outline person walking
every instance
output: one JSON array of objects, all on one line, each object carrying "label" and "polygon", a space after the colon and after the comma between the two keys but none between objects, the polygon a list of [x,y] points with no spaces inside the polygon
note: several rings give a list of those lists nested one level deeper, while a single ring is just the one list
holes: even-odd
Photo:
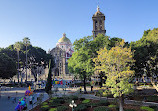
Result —
[{"label": "person walking", "polygon": [[32,104],[33,99],[32,94],[29,98],[29,103]]},{"label": "person walking", "polygon": [[37,101],[38,101],[40,97],[40,93],[37,93]]},{"label": "person walking", "polygon": [[80,86],[80,94],[82,91],[82,86]]}]

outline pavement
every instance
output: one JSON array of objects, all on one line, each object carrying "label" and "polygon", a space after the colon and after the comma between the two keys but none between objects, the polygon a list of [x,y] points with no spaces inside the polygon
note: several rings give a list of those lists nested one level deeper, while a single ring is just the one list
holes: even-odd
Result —
[{"label": "pavement", "polygon": [[[15,107],[17,106],[18,102],[18,100],[25,96],[25,91],[29,88],[13,88],[3,87],[1,88],[0,105],[0,111],[15,111]],[[30,105],[29,102],[29,98],[30,97],[26,96],[27,110],[24,111],[29,111],[31,109],[36,106],[37,100],[37,95],[35,92],[34,95],[33,105]],[[43,95],[42,101],[44,101],[48,99],[48,95],[46,93],[42,92],[41,92],[44,96]],[[10,96],[10,99],[8,99],[8,96]],[[16,98],[16,101],[14,101],[14,98]]]}]

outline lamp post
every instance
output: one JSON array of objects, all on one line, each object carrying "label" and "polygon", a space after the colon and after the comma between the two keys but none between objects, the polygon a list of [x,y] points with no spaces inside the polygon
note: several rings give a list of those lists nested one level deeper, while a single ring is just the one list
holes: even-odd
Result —
[{"label": "lamp post", "polygon": [[27,81],[27,41],[26,43],[26,83]]},{"label": "lamp post", "polygon": [[18,84],[19,82],[19,50],[17,49],[18,61]]},{"label": "lamp post", "polygon": [[72,101],[69,105],[72,109],[72,111],[74,111],[74,107],[77,107],[77,104],[74,103],[74,100],[72,100]]}]

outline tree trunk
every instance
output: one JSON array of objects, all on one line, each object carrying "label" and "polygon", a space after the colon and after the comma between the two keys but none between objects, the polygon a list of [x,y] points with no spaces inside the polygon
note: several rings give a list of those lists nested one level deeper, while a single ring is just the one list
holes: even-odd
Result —
[{"label": "tree trunk", "polygon": [[137,77],[134,87],[134,94],[138,94],[138,90],[137,89],[139,82],[138,78]]},{"label": "tree trunk", "polygon": [[151,76],[150,79],[151,83],[158,93],[158,88],[156,84],[154,82]]},{"label": "tree trunk", "polygon": [[37,81],[37,71],[36,73],[35,69],[31,69],[31,73],[34,77],[36,83]]},{"label": "tree trunk", "polygon": [[121,95],[119,98],[119,111],[124,111],[123,108],[123,97]]},{"label": "tree trunk", "polygon": [[101,89],[102,85],[103,81],[102,76],[103,78],[102,73],[98,74],[100,75],[100,85],[99,83]]},{"label": "tree trunk", "polygon": [[86,94],[87,93],[86,88],[86,77],[84,75],[84,81],[83,79],[84,87],[84,93]]}]

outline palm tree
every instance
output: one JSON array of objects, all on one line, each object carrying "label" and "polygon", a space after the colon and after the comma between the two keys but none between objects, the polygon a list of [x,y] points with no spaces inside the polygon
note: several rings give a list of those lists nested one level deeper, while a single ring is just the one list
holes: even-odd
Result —
[{"label": "palm tree", "polygon": [[14,45],[14,49],[18,50],[17,51],[18,61],[18,70],[17,68],[18,72],[18,76],[17,74],[18,80],[18,84],[19,82],[19,52],[21,48],[21,46],[20,42],[16,42]]},{"label": "palm tree", "polygon": [[23,42],[26,47],[26,83],[27,81],[27,47],[30,43],[30,39],[27,37],[26,36],[23,40]]}]

